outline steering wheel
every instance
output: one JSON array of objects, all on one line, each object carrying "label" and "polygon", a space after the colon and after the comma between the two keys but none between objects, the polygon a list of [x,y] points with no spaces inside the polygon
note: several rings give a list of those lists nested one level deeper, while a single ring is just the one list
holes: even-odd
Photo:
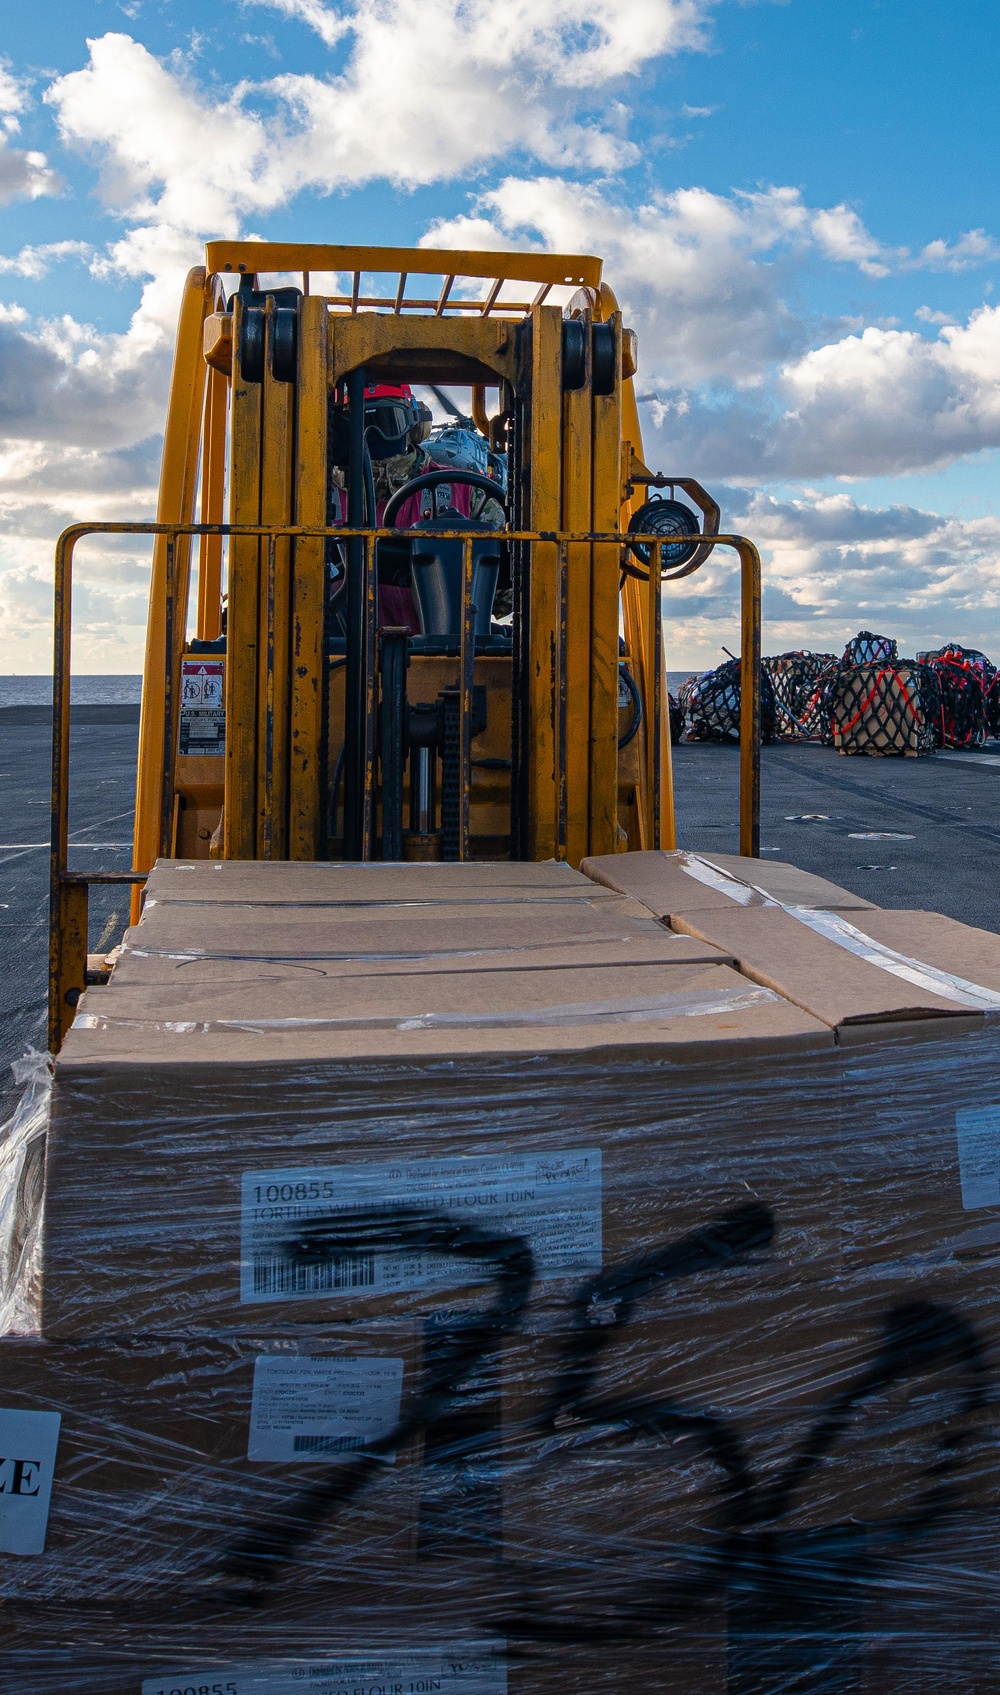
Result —
[{"label": "steering wheel", "polygon": [[[412,479],[396,491],[386,504],[381,527],[389,528],[401,507],[410,496],[426,488],[434,488],[443,484],[464,484],[487,492],[502,505],[503,501],[502,492],[497,484],[482,474],[459,470],[437,469]],[[454,527],[462,528],[461,524]]]}]

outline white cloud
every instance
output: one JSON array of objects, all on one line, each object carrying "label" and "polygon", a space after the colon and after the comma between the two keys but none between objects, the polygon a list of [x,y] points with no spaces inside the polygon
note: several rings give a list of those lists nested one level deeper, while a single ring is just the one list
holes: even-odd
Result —
[{"label": "white cloud", "polygon": [[943,268],[938,251],[963,264],[987,258],[989,238],[963,236],[953,245],[932,243],[916,261],[905,248],[888,249],[869,232],[857,214],[843,203],[828,208],[808,206],[798,188],[776,185],[756,192],[721,195],[696,186],[650,197],[635,207],[600,183],[580,183],[554,176],[509,177],[477,199],[473,212],[434,224],[424,240],[429,245],[596,251],[606,259],[606,275],[625,303],[640,336],[646,386],[662,383],[675,392],[661,401],[676,408],[685,385],[733,383],[743,388],[768,382],[777,362],[808,352],[821,326],[809,322],[795,301],[799,272],[809,256],[853,267],[874,280],[927,264]]},{"label": "white cloud", "polygon": [[981,306],[963,326],[947,321],[936,336],[881,325],[817,340],[817,329],[793,304],[798,270],[811,254],[851,263],[866,273],[880,272],[885,251],[846,207],[810,208],[796,188],[778,186],[750,194],[717,195],[704,189],[683,189],[633,208],[601,186],[550,176],[508,179],[479,198],[474,213],[434,225],[425,238],[429,245],[515,247],[533,245],[563,251],[597,251],[605,257],[605,271],[639,336],[642,390],[658,397],[650,417],[657,433],[656,450],[673,465],[700,466],[706,475],[746,478],[861,476],[930,468],[1000,442],[1000,308]]},{"label": "white cloud", "polygon": [[419,37],[434,44],[435,82],[440,68],[439,55],[454,62],[464,57],[475,68],[484,67],[491,52],[498,70],[507,55],[531,60],[538,72],[573,87],[594,86],[637,71],[653,57],[706,47],[705,22],[712,0],[630,0],[630,4],[608,7],[591,0],[356,0],[333,8],[317,0],[250,0],[310,26],[330,48],[353,35],[357,68],[393,38],[406,48]]},{"label": "white cloud", "polygon": [[887,276],[890,268],[886,261],[887,256],[882,247],[870,234],[857,214],[845,205],[841,204],[829,209],[822,209],[815,213],[811,221],[812,232],[821,251],[831,260],[855,264],[865,274],[879,278]]},{"label": "white cloud", "polygon": [[49,168],[44,154],[37,151],[24,151],[12,148],[8,144],[6,135],[0,134],[0,204],[5,205],[19,199],[31,200],[57,194],[61,186],[57,173]]},{"label": "white cloud", "polygon": [[[429,244],[597,251],[640,337],[643,389],[658,393],[648,445],[656,464],[713,479],[854,476],[934,465],[1000,441],[1000,309],[983,308],[962,325],[922,307],[916,319],[942,333],[809,319],[797,295],[805,271],[832,264],[877,283],[908,270],[956,271],[993,262],[1000,250],[983,229],[909,250],[885,246],[847,202],[813,207],[799,188],[779,185],[728,195],[690,186],[631,205],[607,174],[637,159],[640,131],[628,106],[635,76],[660,56],[704,48],[712,0],[636,0],[610,9],[591,0],[247,0],[301,23],[315,35],[311,70],[233,86],[195,79],[192,56],[161,61],[126,33],[92,40],[86,66],[56,79],[47,96],[63,142],[95,161],[106,207],[128,227],[97,257],[74,241],[27,247],[0,262],[0,271],[30,282],[59,260],[89,257],[93,278],[143,286],[129,330],[112,336],[67,317],[32,323],[21,306],[0,307],[0,507],[12,544],[0,545],[0,630],[48,642],[50,540],[72,516],[149,513],[181,280],[206,235],[244,235],[304,192],[333,193],[382,179],[408,186],[465,179],[513,156],[521,165],[461,216],[428,231]],[[734,491],[744,526],[769,546],[769,645],[838,645],[857,623],[856,608],[867,602],[904,622],[955,616],[940,635],[978,639],[961,618],[994,624],[1000,537],[993,528],[895,508],[876,514],[839,497],[752,504]],[[138,645],[145,591],[137,587],[138,554],[83,569],[85,634],[94,660],[121,638]],[[733,572],[718,563],[681,588],[675,630],[714,644],[736,608]],[[0,193],[54,193],[58,184],[43,155],[17,153],[0,132]],[[29,96],[9,71],[0,70],[0,111],[15,128]]]},{"label": "white cloud", "polygon": [[90,61],[84,69],[56,78],[44,97],[54,109],[63,141],[93,155],[100,167],[103,198],[121,217],[167,224],[181,230],[236,234],[239,200],[277,204],[282,197],[262,122],[241,110],[239,91],[222,99],[203,99],[181,74],[174,74],[141,45],[125,34],[108,34],[89,43]]},{"label": "white cloud", "polygon": [[26,110],[29,104],[29,97],[26,83],[13,72],[9,60],[3,59],[0,63],[0,113],[7,114],[16,119],[16,115]]},{"label": "white cloud", "polygon": [[1000,444],[1000,308],[983,306],[973,312],[965,325],[946,324],[933,339],[913,331],[872,329],[810,351],[782,371],[783,387],[791,406],[782,419],[779,434],[803,475],[824,474],[818,468],[856,476],[936,467],[964,454]]},{"label": "white cloud", "polygon": [[[112,32],[90,42],[88,66],[57,78],[45,96],[55,111],[63,141],[91,154],[100,166],[105,201],[133,219],[200,233],[236,234],[242,215],[273,210],[306,189],[328,194],[381,177],[410,186],[458,177],[514,150],[551,164],[604,170],[639,157],[627,132],[629,111],[611,94],[614,85],[659,57],[701,47],[708,0],[633,0],[629,7],[608,8],[592,0],[360,0],[335,10],[312,0],[260,0],[310,25],[328,45],[350,40],[344,68],[329,75],[289,73],[258,83],[243,83],[222,94],[200,88],[182,68],[169,67],[128,35]],[[422,64],[433,65],[433,120],[427,78],[414,72]]]},{"label": "white cloud", "polygon": [[[73,521],[148,517],[154,504],[161,443],[154,437],[129,447],[101,450],[54,443],[49,439],[0,439],[0,671],[46,671],[51,664],[52,568],[54,540],[61,530]],[[149,545],[129,540],[83,542],[78,549],[74,580],[74,648],[77,664],[94,670],[140,671],[148,594]]]},{"label": "white cloud", "polygon": [[723,197],[702,189],[683,189],[635,207],[597,186],[547,178],[509,178],[481,198],[478,216],[454,218],[432,226],[425,239],[429,246],[515,248],[538,244],[556,251],[600,253],[605,259],[605,276],[627,305],[629,318],[639,332],[643,379],[668,370],[674,386],[725,378],[738,383],[759,382],[772,362],[804,342],[800,325],[781,298],[781,273],[772,261],[783,244],[801,238],[807,217],[796,190],[779,189],[747,197]]},{"label": "white cloud", "polygon": [[935,270],[958,271],[994,262],[1000,258],[1000,244],[980,228],[963,234],[952,245],[942,240],[933,241],[923,248],[917,262],[920,268]]},{"label": "white cloud", "polygon": [[[945,324],[936,336],[876,327],[817,346],[784,363],[757,391],[680,388],[671,393],[667,379],[643,383],[658,395],[659,404],[650,410],[647,449],[659,464],[700,467],[699,474],[758,482],[778,479],[859,478],[937,469],[965,456],[1000,445],[1000,308],[985,306],[974,311],[964,325]],[[669,370],[669,362],[653,357],[654,366]],[[652,353],[647,343],[645,369]]]},{"label": "white cloud", "polygon": [[[348,59],[337,76],[297,75],[222,91],[199,87],[181,61],[162,62],[131,36],[113,32],[91,42],[86,67],[56,79],[46,95],[64,142],[96,161],[105,205],[134,226],[90,263],[96,279],[143,279],[142,299],[125,336],[101,336],[67,316],[0,339],[0,377],[9,379],[0,400],[0,433],[10,437],[98,447],[105,454],[148,436],[162,422],[170,348],[184,273],[201,255],[202,236],[241,234],[244,217],[285,205],[305,188],[327,191],[383,175],[412,183],[453,176],[512,147],[604,165],[629,152],[618,110],[579,123],[575,109],[590,106],[603,79],[628,74],[659,53],[698,46],[703,0],[642,0],[628,31],[617,13],[607,19],[593,0],[580,11],[566,0],[500,0],[463,4],[434,0],[371,0],[337,10],[304,0],[289,0],[277,8],[312,26],[330,47],[343,39]],[[27,248],[0,267],[29,277],[60,254]],[[427,86],[412,70],[429,52],[434,60],[435,123],[427,123]]]},{"label": "white cloud", "polygon": [[68,258],[89,258],[92,250],[88,244],[80,241],[67,240],[35,246],[25,245],[17,255],[0,257],[0,274],[11,274],[38,281],[45,275],[52,264]]},{"label": "white cloud", "polygon": [[[875,509],[857,505],[847,494],[809,495],[785,502],[732,489],[721,492],[725,524],[756,538],[764,555],[764,647],[768,654],[803,647],[839,653],[857,628],[867,625],[896,638],[904,655],[954,640],[982,648],[1000,662],[1000,519],[958,520],[906,506]],[[738,582],[731,557],[721,555],[665,594],[667,661],[670,670],[716,665],[739,638]]]},{"label": "white cloud", "polygon": [[26,84],[14,75],[7,60],[0,62],[0,112],[3,116],[0,137],[0,205],[5,205],[19,199],[33,199],[58,193],[61,185],[57,173],[50,169],[45,154],[33,150],[23,151],[9,146],[9,136],[19,130],[18,115],[27,109],[30,102]]},{"label": "white cloud", "polygon": [[[148,570],[139,558],[115,561],[109,570],[93,560],[79,569],[74,586],[74,658],[77,666],[112,672],[136,672],[142,669],[143,638],[148,609]],[[7,671],[46,672],[51,666],[52,582],[49,564],[41,562],[0,570],[0,665]]]},{"label": "white cloud", "polygon": [[[68,315],[31,324],[23,307],[0,308],[0,670],[48,670],[51,653],[51,571],[54,539],[68,523],[87,518],[146,518],[154,511],[173,325],[157,321],[156,285],[149,285],[126,333],[100,333]],[[77,661],[94,670],[140,670],[148,576],[133,580],[143,556],[132,545],[126,556],[95,544],[80,551],[74,621]],[[178,293],[174,287],[170,316],[175,321]]]},{"label": "white cloud", "polygon": [[160,327],[142,316],[141,308],[125,334],[103,334],[67,315],[24,328],[22,322],[0,323],[0,437],[79,445],[95,449],[119,447],[139,440],[161,427],[169,368],[169,340]]},{"label": "white cloud", "polygon": [[605,274],[624,302],[640,337],[644,380],[666,376],[671,387],[723,380],[747,386],[762,383],[775,362],[809,345],[812,329],[785,299],[795,286],[795,267],[812,252],[883,275],[873,256],[883,251],[846,207],[810,208],[795,187],[776,186],[751,193],[716,194],[698,187],[655,196],[636,208],[602,186],[552,177],[510,178],[480,197],[475,214],[446,220],[432,227],[425,239],[429,245],[507,247],[538,245],[560,251],[594,251],[605,257]]},{"label": "white cloud", "polygon": [[941,239],[928,243],[915,255],[907,247],[887,248],[875,239],[854,210],[843,204],[814,214],[812,224],[813,233],[824,255],[834,261],[853,263],[865,274],[880,279],[892,274],[923,270],[956,272],[995,263],[1000,257],[1000,244],[982,229],[965,232],[951,242]]},{"label": "white cloud", "polygon": [[351,19],[333,12],[319,0],[255,0],[257,4],[266,5],[272,10],[288,18],[296,19],[315,31],[329,48],[335,47],[351,30]]}]

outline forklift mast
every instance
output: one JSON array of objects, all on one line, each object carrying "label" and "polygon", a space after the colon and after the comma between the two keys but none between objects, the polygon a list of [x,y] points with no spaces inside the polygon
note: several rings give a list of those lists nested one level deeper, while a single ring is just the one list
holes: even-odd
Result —
[{"label": "forklift mast", "polygon": [[[595,257],[215,241],[186,279],[171,379],[156,523],[73,525],[57,546],[50,1039],[57,1048],[86,980],[86,876],[67,869],[70,608],[72,549],[83,534],[153,534],[153,555],[140,722],[133,866],[129,878],[136,922],[144,876],[157,859],[559,859],[676,845],[661,605],[662,583],[696,570],[719,544],[735,547],[741,560],[743,651],[750,661],[742,705],[741,852],[758,852],[760,563],[751,542],[719,534],[720,510],[693,478],[653,474],[644,463],[635,393],[636,345]],[[395,385],[468,392],[467,425],[482,446],[485,471],[431,467],[387,499],[375,496],[365,399]],[[389,581],[410,583],[407,622],[384,590]],[[474,519],[462,487],[504,518]]]}]

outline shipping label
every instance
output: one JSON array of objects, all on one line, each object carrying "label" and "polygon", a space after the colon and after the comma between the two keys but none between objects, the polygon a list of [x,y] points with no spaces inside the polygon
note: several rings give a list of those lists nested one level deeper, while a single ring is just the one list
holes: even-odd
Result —
[{"label": "shipping label", "polygon": [[1000,1104],[961,1109],[956,1112],[956,1125],[963,1205],[965,1211],[988,1207],[1000,1207]]},{"label": "shipping label", "polygon": [[179,725],[179,753],[188,756],[222,755],[225,751],[224,664],[222,659],[191,657],[182,659]]},{"label": "shipping label", "polygon": [[[342,1227],[352,1213],[370,1215],[374,1209],[453,1219],[499,1236],[524,1235],[534,1252],[536,1276],[543,1279],[583,1276],[602,1269],[602,1190],[600,1150],[407,1160],[384,1164],[262,1171],[243,1174],[242,1185],[241,1301],[251,1303],[330,1295],[363,1297],[433,1288],[451,1289],[483,1280],[484,1267],[477,1271],[461,1259],[416,1248],[379,1251],[351,1247]],[[335,1217],[339,1223],[337,1252],[296,1257],[290,1246],[308,1227]]]},{"label": "shipping label", "polygon": [[44,1552],[48,1517],[59,1435],[61,1415],[55,1412],[0,1408],[0,1553],[16,1555],[38,1555]]},{"label": "shipping label", "polygon": [[164,1677],[145,1678],[141,1695],[506,1695],[507,1679],[502,1647],[472,1644],[448,1650],[422,1648],[385,1654],[327,1655],[299,1659],[184,1670]]},{"label": "shipping label", "polygon": [[[255,1363],[248,1448],[249,1461],[295,1462],[326,1461],[332,1456],[365,1452],[372,1442],[393,1432],[399,1421],[404,1366],[401,1358],[263,1355]],[[391,1462],[396,1455],[386,1452],[378,1457]]]}]

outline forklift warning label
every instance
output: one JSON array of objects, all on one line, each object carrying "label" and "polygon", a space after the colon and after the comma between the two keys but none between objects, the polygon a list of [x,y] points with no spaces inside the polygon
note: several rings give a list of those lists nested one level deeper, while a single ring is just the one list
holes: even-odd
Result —
[{"label": "forklift warning label", "polygon": [[[261,1355],[255,1363],[247,1459],[260,1462],[303,1462],[328,1460],[330,1456],[365,1452],[372,1442],[390,1435],[399,1423],[404,1361],[392,1358]],[[396,1455],[387,1451],[377,1456],[391,1462]]]},{"label": "forklift warning label", "polygon": [[452,1650],[431,1649],[397,1650],[385,1655],[318,1656],[311,1658],[194,1669],[188,1667],[169,1675],[144,1679],[141,1695],[245,1695],[506,1695],[507,1679],[502,1648],[491,1645],[460,1645]]},{"label": "forklift warning label", "polygon": [[964,1210],[973,1210],[985,1207],[1000,1207],[1000,1104],[985,1107],[960,1109],[956,1113],[956,1123],[963,1206]]},{"label": "forklift warning label", "polygon": [[[526,1238],[533,1252],[537,1278],[577,1277],[602,1269],[601,1151],[575,1151],[429,1159],[370,1165],[245,1173],[242,1182],[241,1301],[250,1303],[336,1294],[348,1298],[432,1288],[456,1288],[496,1275],[481,1246],[483,1236]],[[437,1247],[431,1240],[436,1225],[445,1220],[474,1227],[480,1246],[463,1255],[460,1231]]]},{"label": "forklift warning label", "polygon": [[179,754],[188,756],[224,754],[225,748],[224,662],[220,659],[190,657],[182,660],[179,726]]}]

